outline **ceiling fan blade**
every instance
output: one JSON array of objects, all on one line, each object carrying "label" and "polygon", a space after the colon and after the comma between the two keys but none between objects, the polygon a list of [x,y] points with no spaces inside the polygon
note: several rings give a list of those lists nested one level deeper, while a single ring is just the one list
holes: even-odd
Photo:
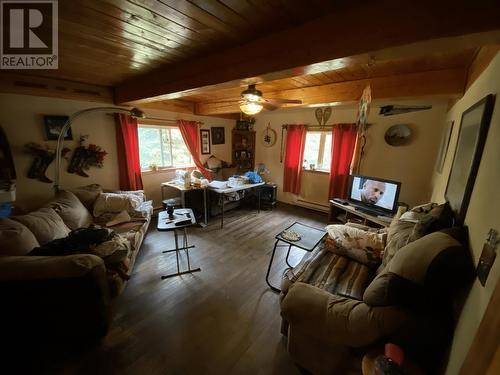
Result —
[{"label": "ceiling fan blade", "polygon": [[302,104],[302,100],[283,99],[279,98],[265,98],[266,101],[275,103],[276,105],[285,104]]},{"label": "ceiling fan blade", "polygon": [[272,111],[275,110],[279,108],[279,106],[266,100],[265,100],[261,102],[261,103],[264,109]]}]

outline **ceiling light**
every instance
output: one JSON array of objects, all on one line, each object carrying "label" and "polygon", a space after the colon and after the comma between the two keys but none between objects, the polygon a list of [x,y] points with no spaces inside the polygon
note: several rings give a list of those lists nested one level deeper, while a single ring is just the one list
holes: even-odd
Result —
[{"label": "ceiling light", "polygon": [[258,102],[252,101],[242,101],[240,104],[240,109],[244,114],[249,115],[253,115],[257,114],[262,111],[263,105]]}]

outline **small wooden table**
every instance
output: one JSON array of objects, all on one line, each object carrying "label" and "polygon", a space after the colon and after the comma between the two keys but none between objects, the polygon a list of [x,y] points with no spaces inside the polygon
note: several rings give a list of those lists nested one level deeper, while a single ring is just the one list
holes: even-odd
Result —
[{"label": "small wooden table", "polygon": [[248,184],[240,185],[235,187],[231,187],[220,189],[215,188],[211,188],[209,189],[217,194],[221,195],[222,206],[221,215],[221,229],[223,228],[224,220],[224,195],[227,194],[235,192],[257,188],[258,196],[258,211],[260,214],[260,196],[261,192],[259,187],[265,184],[264,182],[260,182],[262,183]]},{"label": "small wooden table", "polygon": [[[168,278],[179,275],[201,271],[201,268],[191,269],[190,264],[189,249],[196,246],[188,244],[187,227],[191,226],[196,224],[196,219],[192,210],[188,208],[174,209],[174,218],[171,222],[166,211],[159,212],[158,218],[157,231],[173,231],[175,240],[175,248],[173,249],[162,251],[162,253],[176,252],[177,272],[170,274],[161,277],[162,280]],[[180,250],[186,250],[188,269],[180,272],[179,257]],[[177,230],[183,230],[183,243],[181,248],[179,245]],[[180,220],[190,220],[187,224],[176,225]]]}]

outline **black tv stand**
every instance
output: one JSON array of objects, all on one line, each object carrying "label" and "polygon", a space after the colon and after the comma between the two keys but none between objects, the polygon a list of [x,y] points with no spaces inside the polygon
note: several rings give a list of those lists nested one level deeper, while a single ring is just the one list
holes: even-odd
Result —
[{"label": "black tv stand", "polygon": [[383,216],[371,210],[353,206],[350,204],[344,205],[334,200],[330,200],[330,205],[329,222],[346,222],[351,221],[360,223],[366,225],[374,225],[380,227],[388,227],[393,217],[387,216]]}]

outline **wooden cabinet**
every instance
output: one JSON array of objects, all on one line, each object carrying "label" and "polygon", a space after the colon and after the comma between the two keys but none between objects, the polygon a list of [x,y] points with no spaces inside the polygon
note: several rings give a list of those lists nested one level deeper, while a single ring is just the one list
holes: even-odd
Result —
[{"label": "wooden cabinet", "polygon": [[237,169],[237,174],[242,174],[250,170],[254,171],[253,170],[255,166],[255,142],[256,136],[255,131],[251,131],[232,129],[232,162],[233,166]]}]

